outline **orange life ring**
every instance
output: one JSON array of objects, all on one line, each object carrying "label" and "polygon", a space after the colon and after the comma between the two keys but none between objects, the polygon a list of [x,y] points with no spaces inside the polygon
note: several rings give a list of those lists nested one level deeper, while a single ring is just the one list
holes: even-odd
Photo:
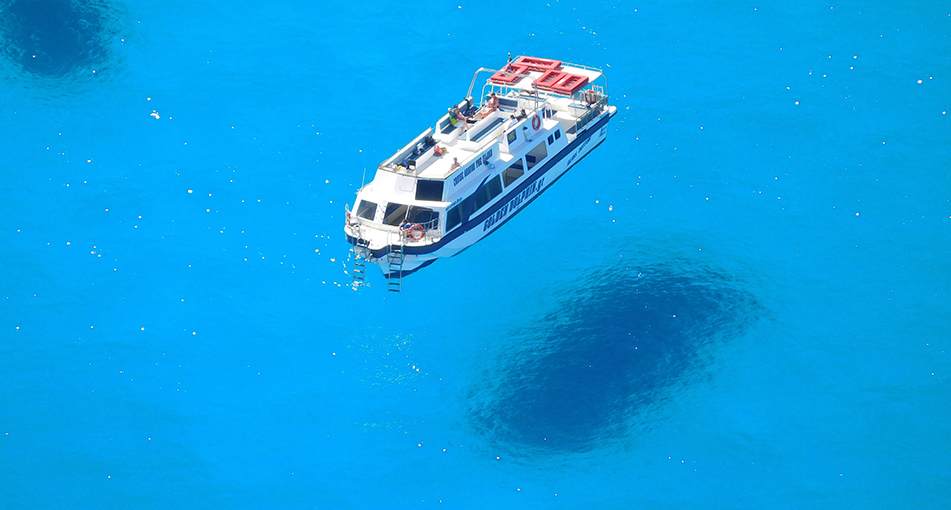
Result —
[{"label": "orange life ring", "polygon": [[424,227],[419,224],[414,224],[406,230],[405,234],[408,239],[412,241],[418,241],[422,239],[424,235],[425,231]]},{"label": "orange life ring", "polygon": [[351,218],[351,214],[349,210],[350,209],[346,209],[346,224],[347,226],[351,226],[352,225]]},{"label": "orange life ring", "polygon": [[540,118],[537,114],[533,116],[532,121],[532,126],[534,130],[538,130],[541,126],[541,120]]}]

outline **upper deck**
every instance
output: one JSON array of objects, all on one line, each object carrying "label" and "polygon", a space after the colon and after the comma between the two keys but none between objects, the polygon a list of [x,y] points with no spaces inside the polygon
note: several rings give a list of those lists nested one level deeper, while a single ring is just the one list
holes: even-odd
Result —
[{"label": "upper deck", "polygon": [[[508,145],[502,135],[530,120],[536,114],[560,121],[567,135],[571,136],[584,125],[594,105],[607,103],[606,86],[601,70],[579,65],[529,57],[520,57],[501,70],[481,69],[476,72],[466,98],[458,107],[468,121],[456,121],[451,110],[441,117],[434,128],[428,128],[392,156],[379,165],[378,170],[429,180],[447,180],[458,172],[463,172],[471,162],[494,146],[499,146],[495,158],[507,159]],[[477,101],[472,99],[472,89],[480,73],[494,73],[487,80]],[[486,97],[494,92],[499,100],[499,107],[492,112],[486,105]]]}]

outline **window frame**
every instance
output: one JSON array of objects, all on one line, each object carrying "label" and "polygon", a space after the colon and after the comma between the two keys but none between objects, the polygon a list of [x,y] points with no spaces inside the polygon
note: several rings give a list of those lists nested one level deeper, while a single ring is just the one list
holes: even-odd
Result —
[{"label": "window frame", "polygon": [[[405,217],[410,205],[393,202],[387,202],[382,220],[383,225],[398,226]],[[395,222],[390,222],[386,220],[398,214]],[[391,208],[392,205],[398,206],[392,209]]]},{"label": "window frame", "polygon": [[[522,158],[518,158],[516,163],[514,162],[500,174],[502,177],[503,184],[506,188],[510,186],[515,182],[525,175],[525,171],[524,166],[522,163]],[[510,180],[507,176],[511,171],[516,171],[520,173]]]},{"label": "window frame", "polygon": [[[356,208],[355,215],[359,218],[366,219],[364,220],[375,221],[376,213],[379,208],[379,204],[375,202],[361,198],[360,202]],[[369,217],[363,215],[368,209],[364,204],[372,204],[372,209],[371,213]]]}]

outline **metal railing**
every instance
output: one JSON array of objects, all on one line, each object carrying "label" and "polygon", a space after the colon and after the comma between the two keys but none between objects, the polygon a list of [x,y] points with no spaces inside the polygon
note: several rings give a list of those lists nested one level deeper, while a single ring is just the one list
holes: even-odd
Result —
[{"label": "metal railing", "polygon": [[[401,244],[411,243],[418,244],[432,243],[437,241],[443,236],[439,230],[439,218],[435,218],[427,222],[419,223],[412,223],[407,229],[398,229],[398,239]],[[422,236],[418,239],[413,239],[408,235],[408,231],[418,226],[422,228]],[[390,239],[388,234],[388,245]]]},{"label": "metal railing", "polygon": [[591,104],[589,109],[581,116],[576,121],[573,130],[573,134],[576,134],[592,121],[600,116],[606,108],[607,102],[607,97],[603,96],[598,102]]}]

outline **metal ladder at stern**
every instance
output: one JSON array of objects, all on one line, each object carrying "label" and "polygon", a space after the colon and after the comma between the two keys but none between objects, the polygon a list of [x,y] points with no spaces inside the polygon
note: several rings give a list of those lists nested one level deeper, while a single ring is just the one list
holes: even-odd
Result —
[{"label": "metal ladder at stern", "polygon": [[388,291],[393,292],[401,292],[402,266],[404,258],[403,251],[403,240],[401,235],[399,240],[399,244],[388,244],[387,256],[388,268],[387,276],[388,280]]},{"label": "metal ladder at stern", "polygon": [[356,287],[365,285],[366,269],[366,263],[370,256],[369,241],[360,237],[358,233],[355,233],[353,244],[353,251],[352,286]]}]

